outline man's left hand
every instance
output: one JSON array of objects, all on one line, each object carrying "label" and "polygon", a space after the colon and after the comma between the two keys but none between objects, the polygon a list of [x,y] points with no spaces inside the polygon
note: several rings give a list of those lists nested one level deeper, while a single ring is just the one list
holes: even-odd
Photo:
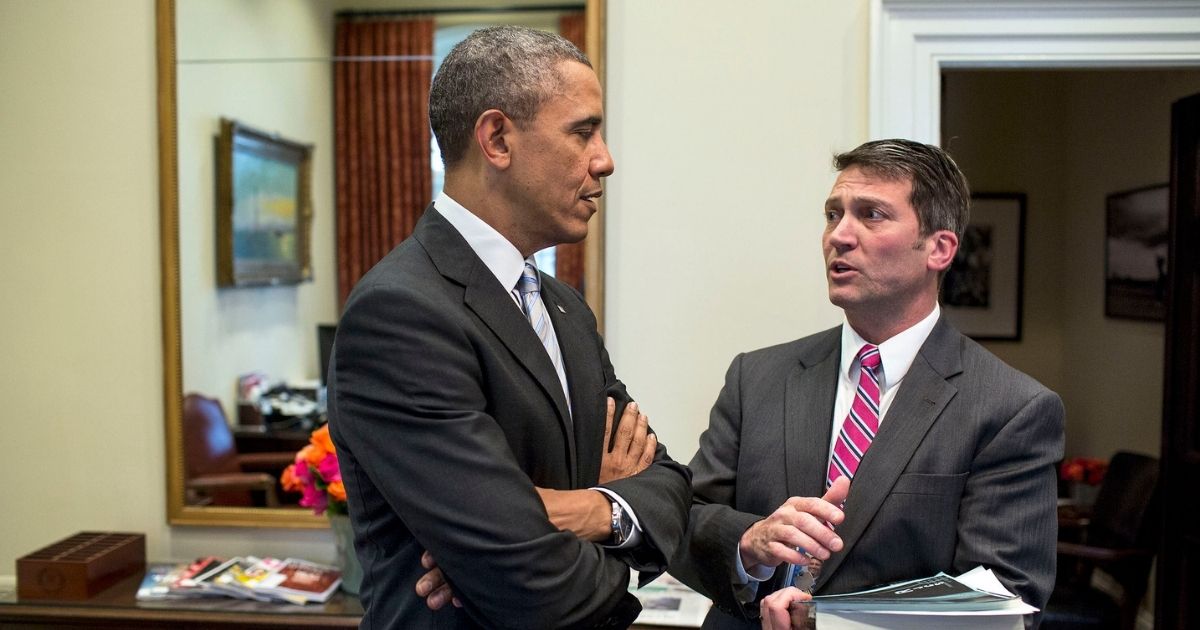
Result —
[{"label": "man's left hand", "polygon": [[[605,483],[634,475],[644,470],[652,464],[656,453],[657,437],[649,431],[648,417],[641,413],[637,402],[632,401],[627,404],[620,418],[615,418],[615,401],[610,396],[607,400],[606,420],[599,483]],[[614,433],[613,423],[616,422],[615,441],[611,449],[607,448],[610,437]]]},{"label": "man's left hand", "polygon": [[761,629],[766,630],[796,630],[809,628],[807,606],[794,606],[794,604],[811,600],[811,595],[795,587],[788,587],[770,594],[762,600],[760,605],[761,619]]}]

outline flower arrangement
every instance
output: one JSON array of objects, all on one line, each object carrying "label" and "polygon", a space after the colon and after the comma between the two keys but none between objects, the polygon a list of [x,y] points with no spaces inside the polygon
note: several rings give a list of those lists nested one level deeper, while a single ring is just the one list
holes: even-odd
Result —
[{"label": "flower arrangement", "polygon": [[1072,457],[1064,460],[1060,467],[1060,480],[1097,486],[1103,481],[1107,468],[1107,462],[1103,459],[1084,457]]},{"label": "flower arrangement", "polygon": [[304,493],[299,505],[311,508],[315,514],[319,515],[327,511],[331,514],[347,514],[346,495],[340,472],[336,451],[329,433],[328,424],[311,433],[310,443],[301,449],[296,455],[294,463],[285,469],[281,477],[281,484],[285,491]]}]

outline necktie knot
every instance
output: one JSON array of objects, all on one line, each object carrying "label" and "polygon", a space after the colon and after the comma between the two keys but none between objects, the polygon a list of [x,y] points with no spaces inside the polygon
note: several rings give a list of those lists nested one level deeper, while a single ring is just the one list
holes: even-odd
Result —
[{"label": "necktie knot", "polygon": [[525,262],[522,274],[517,283],[517,290],[523,296],[533,293],[538,293],[540,289],[540,283],[537,271],[533,264],[527,261]]},{"label": "necktie knot", "polygon": [[867,344],[863,346],[858,355],[860,366],[873,372],[881,365],[881,356],[877,346],[871,344]]}]

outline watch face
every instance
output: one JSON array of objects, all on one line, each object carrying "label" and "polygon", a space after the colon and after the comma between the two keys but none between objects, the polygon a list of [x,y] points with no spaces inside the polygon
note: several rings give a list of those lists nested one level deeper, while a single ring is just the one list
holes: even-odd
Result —
[{"label": "watch face", "polygon": [[618,524],[619,532],[618,536],[621,542],[623,542],[628,539],[632,532],[633,526],[632,518],[622,509],[618,506],[619,516]]}]

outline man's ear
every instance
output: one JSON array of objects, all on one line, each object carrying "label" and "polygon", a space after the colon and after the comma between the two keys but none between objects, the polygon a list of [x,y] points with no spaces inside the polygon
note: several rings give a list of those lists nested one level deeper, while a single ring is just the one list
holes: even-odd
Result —
[{"label": "man's ear", "polygon": [[939,272],[948,268],[955,258],[959,245],[959,239],[954,232],[947,230],[940,230],[928,237],[930,245],[927,260],[928,269]]},{"label": "man's ear", "polygon": [[511,155],[508,137],[514,129],[514,123],[502,111],[495,109],[491,109],[482,113],[477,119],[474,129],[474,138],[481,151],[484,160],[496,168],[502,170],[507,169],[511,161]]}]

